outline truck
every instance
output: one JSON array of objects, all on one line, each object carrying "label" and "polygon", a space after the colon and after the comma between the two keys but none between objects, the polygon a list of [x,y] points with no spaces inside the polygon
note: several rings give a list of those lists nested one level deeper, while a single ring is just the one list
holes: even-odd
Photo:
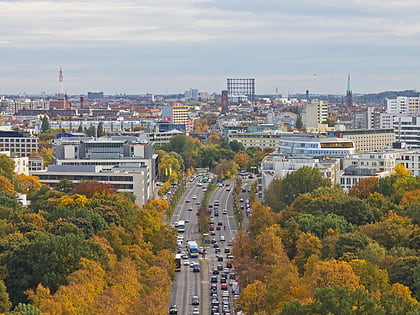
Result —
[{"label": "truck", "polygon": [[197,258],[199,253],[198,252],[198,246],[196,241],[188,241],[187,245],[188,249],[189,257],[192,258]]}]

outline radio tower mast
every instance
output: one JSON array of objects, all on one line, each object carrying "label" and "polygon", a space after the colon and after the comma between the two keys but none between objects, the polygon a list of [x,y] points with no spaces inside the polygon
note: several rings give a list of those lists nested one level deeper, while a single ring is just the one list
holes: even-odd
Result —
[{"label": "radio tower mast", "polygon": [[64,89],[63,78],[63,73],[62,68],[60,65],[59,76],[59,92],[58,99],[64,99],[65,97]]}]

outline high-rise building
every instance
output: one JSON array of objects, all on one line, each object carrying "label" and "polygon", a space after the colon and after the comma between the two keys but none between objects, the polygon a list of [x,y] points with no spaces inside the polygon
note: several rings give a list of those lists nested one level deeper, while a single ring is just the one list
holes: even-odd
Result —
[{"label": "high-rise building", "polygon": [[227,78],[227,87],[229,102],[232,103],[239,103],[248,101],[253,103],[255,98],[255,79],[251,78],[244,79],[234,78]]},{"label": "high-rise building", "polygon": [[307,103],[302,112],[302,117],[303,125],[308,128],[317,128],[319,124],[323,123],[328,117],[328,104],[325,102],[315,99],[308,103]]},{"label": "high-rise building", "polygon": [[100,100],[104,98],[104,92],[88,92],[88,99],[91,100]]},{"label": "high-rise building", "polygon": [[176,124],[181,124],[186,126],[186,131],[190,133],[191,129],[190,122],[188,114],[188,106],[179,104],[175,104],[173,105],[166,105],[162,107],[162,118],[164,122]]},{"label": "high-rise building", "polygon": [[419,110],[420,97],[409,97],[399,96],[395,99],[387,99],[387,113],[406,114],[411,114],[416,115],[420,113]]},{"label": "high-rise building", "polygon": [[229,105],[228,92],[227,90],[222,90],[221,99],[221,112],[223,113],[227,113],[229,109]]}]

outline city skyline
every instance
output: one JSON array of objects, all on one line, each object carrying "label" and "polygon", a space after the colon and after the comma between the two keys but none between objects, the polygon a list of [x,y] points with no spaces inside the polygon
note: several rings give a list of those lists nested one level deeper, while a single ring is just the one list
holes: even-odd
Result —
[{"label": "city skyline", "polygon": [[329,0],[311,1],[307,0],[291,1],[264,0],[259,2],[233,0],[228,2],[220,0],[183,0],[175,2],[167,0],[126,1],[122,3],[113,0],[84,3],[73,1],[10,1],[0,1],[0,9],[3,14],[0,25],[0,94],[40,94],[43,90],[50,95],[59,91],[58,72],[61,65],[64,73],[64,89],[69,94],[83,94],[89,91],[103,91],[107,94],[143,94],[147,93],[164,94],[179,93],[190,88],[196,88],[201,91],[220,93],[226,86],[226,77],[255,78],[256,94],[288,94],[303,93],[307,90],[314,94],[345,94],[348,72],[351,76],[353,94],[370,93],[388,90],[418,89],[420,85],[419,62],[416,55],[420,45],[420,27],[416,14],[420,8],[420,4],[413,0],[374,0],[368,1],[352,0],[342,3]]}]

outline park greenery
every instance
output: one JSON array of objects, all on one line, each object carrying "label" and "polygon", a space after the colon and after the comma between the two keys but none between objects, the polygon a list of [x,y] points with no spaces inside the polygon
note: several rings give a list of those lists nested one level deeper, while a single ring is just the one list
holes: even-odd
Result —
[{"label": "park greenery", "polygon": [[419,257],[420,176],[413,177],[402,165],[398,165],[393,175],[383,178],[367,178],[358,183],[347,193],[323,179],[316,169],[305,167],[280,179],[275,179],[265,192],[265,205],[254,199],[252,204],[253,212],[246,232],[240,232],[234,242],[234,264],[242,291],[235,308],[249,314],[308,314],[420,314],[420,261]]},{"label": "park greenery", "polygon": [[[96,182],[82,182],[77,185],[63,179],[55,189],[40,184],[38,178],[14,173],[13,161],[5,155],[0,155],[2,166],[0,180],[0,313],[29,315],[34,314],[164,314],[167,310],[167,304],[174,275],[173,253],[176,247],[176,231],[164,221],[169,205],[165,200],[153,200],[142,207],[137,206],[132,195],[125,193],[118,193],[109,185]],[[14,195],[18,192],[26,193],[31,201],[30,206],[24,208]]]}]

